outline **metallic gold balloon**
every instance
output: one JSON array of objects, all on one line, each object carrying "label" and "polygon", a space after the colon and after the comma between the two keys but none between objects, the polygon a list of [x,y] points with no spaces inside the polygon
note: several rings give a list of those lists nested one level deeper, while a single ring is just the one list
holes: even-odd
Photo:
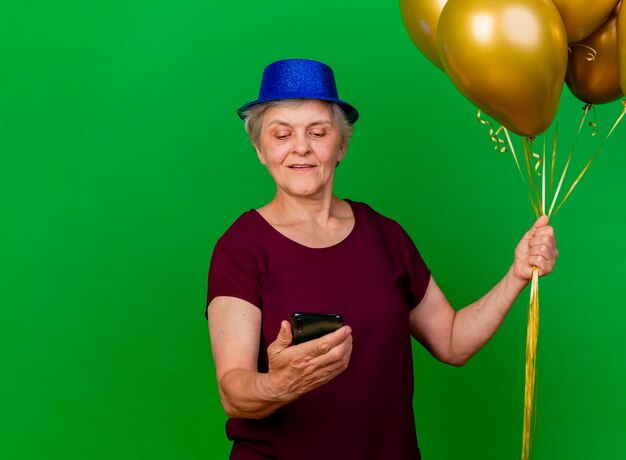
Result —
[{"label": "metallic gold balloon", "polygon": [[623,93],[626,94],[626,7],[620,9],[618,17],[618,27],[617,25],[618,43],[619,67],[620,82]]},{"label": "metallic gold balloon", "polygon": [[611,14],[620,0],[552,0],[559,12],[564,23],[567,33],[568,43],[577,43],[589,36],[603,24]]},{"label": "metallic gold balloon", "polygon": [[622,91],[620,86],[617,38],[617,16],[613,15],[588,38],[577,44],[570,45],[570,54],[568,62],[568,67],[565,80],[573,94],[582,101],[593,104],[600,104],[610,102],[622,96]]},{"label": "metallic gold balloon", "polygon": [[435,65],[443,70],[439,57],[437,49],[437,27],[440,14],[447,0],[400,0],[400,8],[402,17],[405,27],[414,43],[421,52]]},{"label": "metallic gold balloon", "polygon": [[533,136],[541,133],[549,127],[557,110],[567,65],[567,41],[564,27],[557,10],[550,0],[448,0],[439,20],[438,33],[439,54],[445,70],[459,90],[479,108],[512,131],[523,136]]}]

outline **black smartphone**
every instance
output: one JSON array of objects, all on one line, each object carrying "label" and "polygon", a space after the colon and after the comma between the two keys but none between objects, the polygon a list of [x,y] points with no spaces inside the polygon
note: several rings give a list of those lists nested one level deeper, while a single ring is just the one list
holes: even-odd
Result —
[{"label": "black smartphone", "polygon": [[292,314],[291,320],[291,324],[293,339],[292,343],[295,345],[304,342],[321,337],[342,327],[343,323],[342,315],[338,314],[322,313],[307,313],[297,312]]}]

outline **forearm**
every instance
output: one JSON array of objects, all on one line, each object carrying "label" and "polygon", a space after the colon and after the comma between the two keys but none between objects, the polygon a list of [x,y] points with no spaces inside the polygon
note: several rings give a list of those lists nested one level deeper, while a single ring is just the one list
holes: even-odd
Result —
[{"label": "forearm", "polygon": [[515,277],[512,267],[502,280],[480,299],[455,313],[450,338],[450,357],[453,364],[461,365],[465,363],[487,343],[495,333],[503,321],[515,301],[527,283]]},{"label": "forearm", "polygon": [[224,374],[220,380],[219,387],[222,404],[228,416],[234,418],[245,418],[256,419],[268,416],[292,400],[284,395],[277,396],[269,389],[268,374],[244,369],[232,369]]}]

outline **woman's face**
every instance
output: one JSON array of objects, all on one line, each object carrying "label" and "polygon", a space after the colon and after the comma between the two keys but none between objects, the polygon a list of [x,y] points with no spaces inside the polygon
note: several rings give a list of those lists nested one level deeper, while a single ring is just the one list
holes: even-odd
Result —
[{"label": "woman's face", "polygon": [[330,104],[323,101],[311,99],[294,106],[280,106],[269,109],[264,115],[261,129],[260,144],[256,148],[261,163],[265,165],[276,184],[279,191],[293,196],[321,198],[332,191],[334,173],[337,162],[343,160],[346,145],[342,146],[340,136],[332,115]]}]

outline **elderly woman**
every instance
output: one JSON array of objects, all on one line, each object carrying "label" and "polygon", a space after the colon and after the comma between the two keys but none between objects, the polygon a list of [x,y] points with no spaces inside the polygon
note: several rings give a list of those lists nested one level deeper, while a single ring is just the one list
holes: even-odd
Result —
[{"label": "elderly woman", "polygon": [[[554,233],[546,217],[541,217],[523,237],[514,251],[514,261],[503,279],[482,298],[458,311],[451,308],[409,236],[400,225],[363,203],[337,198],[333,193],[335,167],[343,160],[358,113],[352,106],[338,98],[332,69],[320,62],[305,60],[284,60],[269,65],[264,71],[259,98],[238,109],[261,163],[266,167],[277,187],[274,199],[263,207],[243,213],[220,239],[214,250],[209,273],[207,314],[220,396],[229,419],[225,430],[234,443],[230,459],[332,460],[337,459],[375,459],[414,460],[420,458],[412,410],[413,376],[410,336],[414,337],[439,360],[455,366],[463,365],[493,336],[521,291],[529,283],[535,265],[543,276],[551,272],[557,256]],[[345,326],[322,337],[293,346],[289,318],[294,311],[337,313],[343,315]]]}]

